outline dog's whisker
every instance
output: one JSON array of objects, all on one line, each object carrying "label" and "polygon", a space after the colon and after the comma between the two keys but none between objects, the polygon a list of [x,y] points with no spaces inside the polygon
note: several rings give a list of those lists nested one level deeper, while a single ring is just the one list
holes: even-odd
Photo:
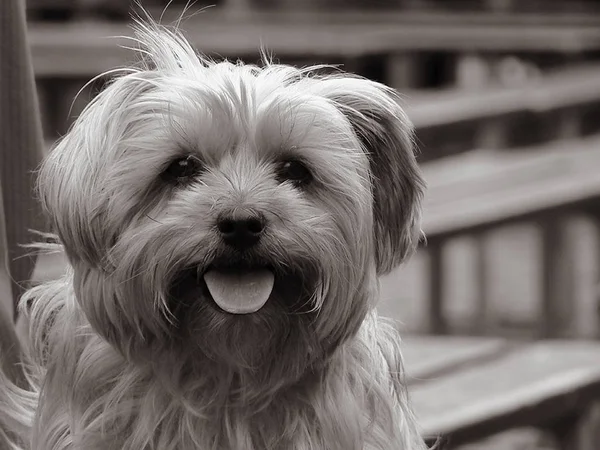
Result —
[{"label": "dog's whisker", "polygon": [[149,216],[148,214],[144,214],[144,218],[145,217],[158,224],[162,224],[161,222],[154,218]]}]

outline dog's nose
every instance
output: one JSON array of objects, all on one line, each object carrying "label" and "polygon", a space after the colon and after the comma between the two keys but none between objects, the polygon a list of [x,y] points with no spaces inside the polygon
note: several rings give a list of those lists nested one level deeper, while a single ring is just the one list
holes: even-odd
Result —
[{"label": "dog's nose", "polygon": [[221,218],[217,223],[217,228],[222,238],[226,244],[239,250],[245,250],[255,245],[259,241],[265,227],[265,221],[262,217],[256,216],[241,219]]}]

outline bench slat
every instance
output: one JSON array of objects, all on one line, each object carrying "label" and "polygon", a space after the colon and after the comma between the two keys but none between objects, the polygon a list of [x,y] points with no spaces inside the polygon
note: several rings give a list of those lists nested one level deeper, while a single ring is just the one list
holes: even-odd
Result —
[{"label": "bench slat", "polygon": [[410,336],[403,339],[403,353],[408,382],[414,384],[433,379],[476,363],[495,357],[508,350],[510,346],[505,339],[460,337],[447,340],[431,336]]},{"label": "bench slat", "polygon": [[430,236],[459,232],[485,225],[595,198],[600,196],[600,136],[595,136],[583,140],[563,141],[525,151],[471,153],[424,165],[425,178],[429,184],[424,207],[424,232]]},{"label": "bench slat", "polygon": [[600,346],[596,343],[543,341],[504,354],[496,360],[455,372],[431,382],[413,386],[411,392],[412,400],[426,436],[451,435],[453,444],[474,440],[515,427],[528,426],[542,426],[582,407],[594,397],[600,396]]},{"label": "bench slat", "polygon": [[[201,51],[235,57],[255,55],[262,44],[279,56],[328,56],[335,55],[350,57],[372,54],[386,54],[407,51],[443,50],[448,51],[524,51],[579,52],[583,50],[600,48],[600,27],[592,24],[522,26],[509,23],[496,27],[474,22],[438,24],[404,22],[369,23],[362,21],[339,23],[316,22],[304,23],[293,20],[293,16],[282,16],[279,21],[251,20],[232,23],[206,12],[184,22],[185,34]],[[34,23],[29,26],[29,36],[35,70],[39,76],[90,76],[121,65],[131,59],[131,52],[118,48],[118,44],[131,45],[128,39],[107,39],[107,36],[131,36],[131,30],[126,24],[74,23],[55,25]]]},{"label": "bench slat", "polygon": [[518,112],[529,112],[540,113],[561,108],[574,107],[600,101],[600,65],[594,64],[573,68],[560,70],[546,75],[541,79],[516,87],[500,87],[474,91],[450,90],[423,95],[418,93],[413,96],[407,96],[405,108],[409,116],[417,128],[423,128],[449,125],[454,123],[491,118]]}]

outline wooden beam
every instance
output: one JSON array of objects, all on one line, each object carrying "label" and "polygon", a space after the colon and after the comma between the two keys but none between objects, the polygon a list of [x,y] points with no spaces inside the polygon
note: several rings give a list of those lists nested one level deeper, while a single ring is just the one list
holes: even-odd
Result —
[{"label": "wooden beam", "polygon": [[550,209],[559,208],[600,197],[600,153],[597,149],[600,144],[600,136],[572,141],[562,141],[525,150],[506,153],[489,151],[475,152],[429,163],[423,166],[425,178],[429,186],[424,205],[424,231],[430,237],[454,234],[522,218]]},{"label": "wooden beam", "polygon": [[[256,55],[262,44],[279,56],[313,55],[352,57],[377,54],[394,54],[409,51],[436,51],[463,52],[465,48],[483,52],[577,52],[600,49],[600,26],[521,26],[510,24],[494,27],[476,23],[448,24],[441,27],[439,23],[383,22],[369,22],[364,20],[348,22],[299,21],[294,14],[287,14],[269,21],[254,15],[246,20],[230,20],[224,15],[205,13],[186,20],[183,26],[186,36],[201,51],[208,54],[217,54],[233,58]],[[132,46],[130,27],[126,24],[86,23],[75,22],[59,25],[32,23],[29,28],[29,38],[35,70],[41,76],[81,76],[88,77],[125,64],[135,56],[123,46]]]},{"label": "wooden beam", "polygon": [[402,344],[405,367],[409,383],[413,385],[427,382],[474,365],[483,363],[500,356],[506,352],[510,351],[513,346],[504,339],[498,338],[453,337],[448,339],[432,336],[406,336]]},{"label": "wooden beam", "polygon": [[428,261],[429,265],[428,270],[430,290],[429,301],[429,317],[428,332],[432,334],[443,334],[447,333],[447,326],[443,312],[443,307],[445,298],[443,289],[446,273],[443,266],[443,257],[442,259],[444,241],[440,240],[432,239],[427,241],[427,245]]},{"label": "wooden beam", "polygon": [[[564,110],[568,108],[578,108],[582,105],[600,102],[600,65],[586,65],[546,74],[541,80],[517,87],[492,87],[471,92],[457,89],[411,96],[405,107],[413,123],[419,129],[477,120],[493,119],[519,112],[530,112],[540,114],[555,110]],[[567,120],[577,120],[568,118],[569,113],[565,112]]]},{"label": "wooden beam", "polygon": [[542,426],[568,416],[592,404],[600,395],[600,345],[592,342],[570,342],[548,341],[534,344],[510,351],[491,361],[453,372],[428,383],[417,384],[411,388],[411,397],[425,436],[447,436],[454,445],[474,441],[515,427]]},{"label": "wooden beam", "polygon": [[597,450],[600,439],[600,401],[595,401],[575,413],[571,416],[547,427],[551,434],[555,436],[557,442],[560,450]]}]

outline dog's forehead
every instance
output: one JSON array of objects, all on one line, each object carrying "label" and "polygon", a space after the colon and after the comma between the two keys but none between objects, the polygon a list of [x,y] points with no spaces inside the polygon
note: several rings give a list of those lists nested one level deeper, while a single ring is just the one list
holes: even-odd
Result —
[{"label": "dog's forehead", "polygon": [[214,76],[200,83],[195,94],[188,97],[176,96],[171,101],[176,103],[181,101],[180,108],[168,108],[176,117],[170,119],[174,138],[184,145],[191,146],[209,157],[217,159],[223,155],[235,151],[253,152],[262,155],[276,153],[290,149],[343,148],[347,151],[352,151],[356,148],[348,142],[355,137],[346,118],[331,101],[306,89],[307,85],[289,84],[275,77],[260,78],[248,72],[230,73],[221,78],[216,70]]}]

